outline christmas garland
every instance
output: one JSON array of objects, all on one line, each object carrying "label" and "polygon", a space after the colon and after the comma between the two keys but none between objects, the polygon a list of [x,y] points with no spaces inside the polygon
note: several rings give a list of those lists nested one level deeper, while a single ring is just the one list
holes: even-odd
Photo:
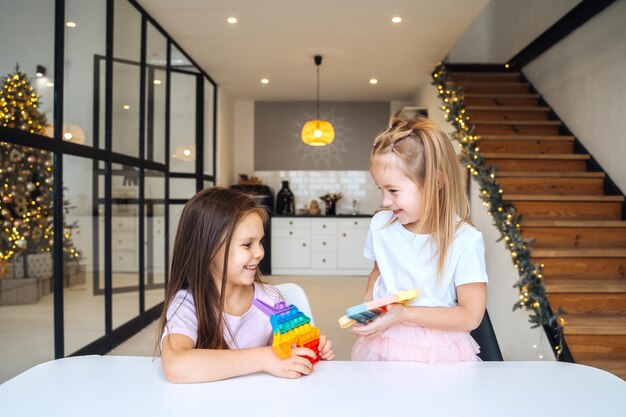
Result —
[{"label": "christmas garland", "polygon": [[441,62],[432,73],[433,82],[443,103],[441,109],[446,113],[445,117],[455,128],[453,136],[461,145],[462,150],[460,158],[479,185],[481,199],[493,218],[494,224],[502,234],[498,241],[504,240],[506,247],[510,251],[514,265],[520,277],[513,286],[519,288],[519,300],[514,305],[513,310],[523,308],[529,311],[529,321],[534,329],[540,325],[552,327],[556,333],[557,344],[554,348],[557,360],[562,352],[563,327],[565,322],[562,316],[563,312],[560,308],[556,313],[552,312],[546,297],[546,289],[542,282],[542,274],[543,264],[539,265],[532,262],[530,245],[535,239],[523,239],[520,232],[522,217],[511,203],[503,201],[502,195],[503,191],[496,179],[496,167],[485,165],[484,158],[479,152],[480,137],[474,134],[474,126],[467,114],[462,89],[448,84],[448,72]]}]

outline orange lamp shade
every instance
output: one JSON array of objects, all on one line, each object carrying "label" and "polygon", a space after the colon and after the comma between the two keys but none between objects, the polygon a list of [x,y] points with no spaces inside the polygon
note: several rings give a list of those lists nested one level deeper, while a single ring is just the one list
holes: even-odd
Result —
[{"label": "orange lamp shade", "polygon": [[312,146],[325,146],[333,142],[335,135],[334,128],[330,122],[323,120],[312,120],[307,122],[306,122],[302,129],[301,133],[302,141],[306,144]]}]

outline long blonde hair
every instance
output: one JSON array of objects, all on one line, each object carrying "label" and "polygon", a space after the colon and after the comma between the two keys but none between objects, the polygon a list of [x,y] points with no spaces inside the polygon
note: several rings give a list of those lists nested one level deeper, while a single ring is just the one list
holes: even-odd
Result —
[{"label": "long blonde hair", "polygon": [[370,168],[376,157],[395,153],[401,162],[398,167],[422,189],[423,199],[417,230],[429,230],[431,239],[437,249],[437,280],[439,281],[445,266],[447,256],[454,239],[455,232],[464,222],[471,224],[468,199],[462,178],[459,161],[449,138],[436,123],[422,117],[418,117],[407,121],[397,119],[392,121],[389,128],[375,138],[370,157]]}]

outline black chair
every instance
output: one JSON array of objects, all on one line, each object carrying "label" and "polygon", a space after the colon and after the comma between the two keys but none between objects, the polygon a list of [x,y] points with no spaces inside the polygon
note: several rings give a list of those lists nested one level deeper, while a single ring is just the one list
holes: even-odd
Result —
[{"label": "black chair", "polygon": [[484,361],[503,361],[503,359],[497,340],[496,336],[487,311],[486,311],[479,326],[471,332],[471,336],[473,337],[480,347],[481,352],[477,355]]}]

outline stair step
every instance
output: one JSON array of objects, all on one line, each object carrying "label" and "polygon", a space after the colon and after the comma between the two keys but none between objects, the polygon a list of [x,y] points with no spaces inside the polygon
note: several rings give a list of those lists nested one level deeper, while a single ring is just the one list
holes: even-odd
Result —
[{"label": "stair step", "polygon": [[565,140],[561,141],[536,139],[530,140],[505,139],[497,140],[481,140],[478,142],[479,150],[484,153],[524,154],[572,154],[574,150],[574,142]]},{"label": "stair step", "polygon": [[483,157],[487,159],[515,159],[522,160],[520,159],[541,160],[589,160],[590,156],[587,154],[548,154],[550,155],[542,154],[519,154],[511,155],[496,153],[483,153]]},{"label": "stair step", "polygon": [[599,248],[596,247],[592,248],[533,248],[532,253],[534,257],[549,258],[567,258],[576,257],[595,258],[599,257],[606,258],[626,258],[626,248],[605,247]]},{"label": "stair step", "polygon": [[535,126],[533,125],[542,126],[558,126],[562,125],[562,122],[558,120],[488,120],[478,119],[476,120],[472,119],[472,123],[476,125],[484,125],[482,124],[491,125],[528,125]]},{"label": "stair step", "polygon": [[550,107],[529,106],[468,106],[467,111],[471,118],[471,119],[482,120],[518,120],[535,121],[548,120],[550,117]]},{"label": "stair step", "polygon": [[502,171],[497,173],[496,179],[499,180],[503,178],[585,178],[602,179],[606,176],[604,172],[580,171],[564,172],[554,171],[538,172],[526,171],[528,172],[520,171]]},{"label": "stair step", "polygon": [[[503,200],[513,203],[518,213],[522,214],[525,219],[568,219],[591,220],[621,220],[622,212],[623,197],[617,196],[573,196],[529,195],[512,195],[504,195]],[[581,197],[581,199],[576,199],[576,197]]]},{"label": "stair step", "polygon": [[579,354],[594,353],[604,354],[617,353],[622,353],[626,354],[626,335],[575,335],[571,334],[566,337],[566,341],[571,352],[575,359]]},{"label": "stair step", "polygon": [[568,202],[624,202],[624,196],[602,195],[552,195],[530,194],[507,195],[505,194],[501,197],[506,201],[536,201],[540,202],[545,201]]},{"label": "stair step", "polygon": [[543,264],[543,275],[546,280],[583,277],[590,279],[626,279],[626,259],[618,257],[590,257],[568,258],[543,258],[539,256],[533,255],[533,262],[539,264]]},{"label": "stair step", "polygon": [[611,279],[597,278],[574,277],[568,278],[544,279],[544,284],[548,293],[626,293],[626,279]]},{"label": "stair step", "polygon": [[564,335],[626,335],[626,315],[598,314],[565,314],[564,318],[566,322],[564,328]]},{"label": "stair step", "polygon": [[547,113],[550,111],[550,107],[540,106],[501,106],[479,105],[472,106],[467,106],[467,111],[500,111],[523,112],[534,112]]},{"label": "stair step", "polygon": [[576,363],[585,365],[604,370],[622,379],[626,380],[626,354],[622,353],[606,354],[581,354],[574,357]]},{"label": "stair step", "polygon": [[589,157],[585,155],[573,154],[514,154],[492,153],[482,153],[485,160],[485,165],[490,166],[495,166],[498,172],[502,171],[507,172],[533,171],[538,172],[561,172],[586,171]]},{"label": "stair step", "polygon": [[475,132],[479,137],[488,134],[512,134],[535,135],[559,135],[562,122],[555,120],[474,120],[470,118],[470,122],[474,124]]},{"label": "stair step", "polygon": [[449,72],[450,80],[458,83],[469,82],[506,82],[519,81],[521,78],[521,73],[516,71],[514,72],[491,73],[489,72],[485,73],[471,72]]},{"label": "stair step", "polygon": [[553,309],[558,308],[562,308],[565,312],[575,314],[611,314],[626,315],[626,293],[548,293],[547,297],[550,304]]},{"label": "stair step", "polygon": [[525,107],[538,105],[538,103],[540,96],[539,94],[483,94],[469,93],[465,92],[464,96],[464,101],[467,107],[478,105],[497,106],[523,106]]},{"label": "stair step", "polygon": [[462,88],[464,93],[474,94],[475,93],[496,93],[500,94],[521,93],[528,93],[529,89],[529,83],[517,81],[515,82],[506,82],[506,81],[494,83],[495,82],[487,82],[483,81],[469,82],[450,81],[449,84],[451,87],[458,86]]},{"label": "stair step", "polygon": [[579,227],[587,227],[594,228],[598,227],[617,228],[626,228],[626,221],[618,220],[588,220],[584,221],[574,220],[554,220],[546,219],[542,220],[538,219],[528,219],[523,222],[522,227],[552,227],[556,228]]},{"label": "stair step", "polygon": [[[552,224],[548,221],[544,221],[542,226],[542,221],[529,219],[522,222],[520,231],[523,237],[527,239],[532,238],[537,239],[532,244],[533,249],[548,249],[556,247],[563,248],[596,248],[600,247],[621,248],[626,248],[626,230],[624,230],[626,222],[620,221],[558,221],[556,225]],[[593,224],[598,224],[594,228]]]},{"label": "stair step", "polygon": [[575,137],[571,135],[529,135],[509,134],[491,135],[489,134],[480,136],[481,145],[484,141],[494,140],[498,141],[500,140],[531,141],[574,141]]},{"label": "stair step", "polygon": [[498,174],[496,179],[504,191],[508,195],[513,195],[525,193],[541,194],[550,195],[548,194],[567,195],[579,194],[588,195],[602,195],[604,191],[604,179],[600,177],[568,176],[541,176],[537,175],[525,176],[505,176]]}]

